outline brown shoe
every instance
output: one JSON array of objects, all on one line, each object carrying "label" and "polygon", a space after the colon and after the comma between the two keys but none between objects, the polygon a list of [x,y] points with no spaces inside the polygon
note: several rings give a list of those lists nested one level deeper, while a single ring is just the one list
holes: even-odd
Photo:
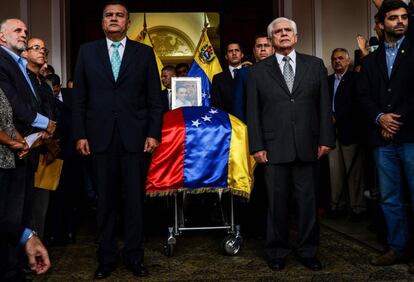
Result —
[{"label": "brown shoe", "polygon": [[370,263],[375,266],[389,266],[395,264],[401,257],[396,254],[394,250],[391,249],[389,250],[383,254],[375,258],[371,259]]}]

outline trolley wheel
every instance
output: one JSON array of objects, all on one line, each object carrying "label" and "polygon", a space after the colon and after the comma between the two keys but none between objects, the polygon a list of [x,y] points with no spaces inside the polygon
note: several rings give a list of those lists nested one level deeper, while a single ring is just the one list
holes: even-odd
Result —
[{"label": "trolley wheel", "polygon": [[242,239],[241,236],[238,236],[234,234],[230,234],[225,237],[222,242],[222,246],[224,253],[230,256],[234,256],[238,254],[241,248]]},{"label": "trolley wheel", "polygon": [[174,252],[174,245],[170,244],[165,244],[164,247],[164,254],[168,257],[172,257]]}]

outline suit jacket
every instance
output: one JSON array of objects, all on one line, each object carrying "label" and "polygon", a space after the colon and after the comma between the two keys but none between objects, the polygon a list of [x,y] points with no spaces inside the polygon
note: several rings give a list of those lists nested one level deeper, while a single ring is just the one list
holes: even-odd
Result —
[{"label": "suit jacket", "polygon": [[233,115],[234,115],[244,122],[246,122],[246,87],[248,75],[250,70],[249,66],[245,67],[244,67],[239,70],[237,75],[234,79],[233,104],[232,102],[233,107],[232,111]]},{"label": "suit jacket", "polygon": [[169,105],[168,93],[168,89],[165,89],[161,91],[161,93],[163,104],[163,111],[164,113],[169,111],[170,110]]},{"label": "suit jacket", "polygon": [[331,147],[335,147],[335,139],[332,118],[331,103],[328,91],[327,74],[322,60],[315,57],[297,53],[296,69],[292,93],[290,93],[279,67],[276,56],[272,56],[252,66],[247,83],[247,122],[249,133],[250,152],[254,153],[266,149],[269,162],[275,164],[292,162],[298,160],[305,162],[317,161],[318,146],[323,145]]},{"label": "suit jacket", "polygon": [[406,37],[400,47],[394,63],[390,79],[388,76],[384,43],[379,45],[381,46],[374,52],[370,54],[363,60],[360,74],[361,78],[358,87],[358,100],[364,114],[368,123],[368,144],[375,146],[383,146],[389,144],[381,137],[381,128],[376,122],[376,117],[381,113],[393,113],[401,115],[400,121],[404,123],[391,142],[398,143],[410,143],[414,142],[414,101],[413,84],[414,62],[414,49],[411,42]]},{"label": "suit jacket", "polygon": [[6,95],[12,107],[14,116],[13,121],[16,128],[22,135],[27,135],[33,132],[35,130],[31,125],[35,118],[37,113],[40,109],[40,101],[35,99],[29,85],[19,67],[12,57],[0,47],[0,87]]},{"label": "suit jacket", "polygon": [[79,50],[75,71],[73,97],[73,129],[74,139],[88,139],[92,152],[104,152],[110,143],[116,121],[124,148],[129,152],[142,152],[146,137],[152,137],[160,141],[161,134],[163,107],[159,77],[153,51],[150,47],[127,39],[118,78],[115,82],[112,71],[106,40],[102,39],[82,45]]},{"label": "suit jacket", "polygon": [[232,77],[229,69],[227,68],[226,70],[214,76],[212,81],[211,96],[211,100],[212,106],[219,108],[223,110],[228,113],[233,113],[233,101],[234,81]]},{"label": "suit jacket", "polygon": [[342,144],[347,145],[354,144],[358,144],[364,141],[363,134],[363,129],[361,121],[361,113],[357,104],[356,98],[357,98],[356,88],[357,84],[358,73],[348,70],[342,77],[333,100],[334,87],[335,75],[333,74],[328,77],[329,92],[332,100],[334,101],[335,111],[332,113],[336,121],[335,125],[338,141]]}]

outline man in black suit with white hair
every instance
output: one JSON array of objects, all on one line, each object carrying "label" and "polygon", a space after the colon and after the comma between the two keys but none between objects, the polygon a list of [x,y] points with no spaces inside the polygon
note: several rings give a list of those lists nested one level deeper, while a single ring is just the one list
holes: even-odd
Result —
[{"label": "man in black suit with white hair", "polygon": [[295,48],[297,41],[297,30],[295,22],[286,18],[277,18],[268,25],[268,33],[275,49],[275,55],[253,65],[247,82],[247,123],[249,131],[250,152],[258,163],[265,163],[265,180],[268,198],[268,218],[265,250],[270,268],[274,270],[281,270],[285,267],[287,255],[291,252],[288,241],[289,193],[292,192],[296,200],[297,234],[295,250],[300,263],[313,270],[319,270],[323,268],[316,256],[319,243],[319,232],[315,191],[315,166],[319,158],[329,152],[335,145],[335,139],[331,116],[331,105],[328,91],[327,72],[322,60],[312,56],[296,53]]}]

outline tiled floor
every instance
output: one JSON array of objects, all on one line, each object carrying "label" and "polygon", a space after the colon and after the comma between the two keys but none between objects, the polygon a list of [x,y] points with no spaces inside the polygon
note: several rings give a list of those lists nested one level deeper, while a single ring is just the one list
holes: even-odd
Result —
[{"label": "tiled floor", "polygon": [[321,224],[344,235],[356,240],[378,251],[382,251],[385,246],[379,242],[375,233],[370,230],[370,223],[369,219],[365,218],[360,222],[350,222],[347,218],[327,219],[325,218],[321,220]]}]

